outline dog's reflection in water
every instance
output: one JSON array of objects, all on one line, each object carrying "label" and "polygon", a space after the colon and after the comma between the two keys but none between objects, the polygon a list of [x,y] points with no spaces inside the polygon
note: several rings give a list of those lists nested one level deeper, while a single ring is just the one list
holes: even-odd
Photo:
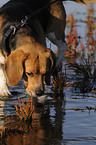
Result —
[{"label": "dog's reflection in water", "polygon": [[[33,101],[34,107],[34,111],[32,115],[32,120],[30,121],[31,120],[24,121],[24,119],[22,120],[19,119],[18,116],[11,116],[11,117],[6,116],[5,123],[4,121],[4,126],[2,126],[1,133],[1,143],[2,145],[5,143],[6,145],[10,145],[25,144],[32,145],[30,144],[36,145],[45,143],[46,141],[50,143],[52,139],[53,140],[56,139],[61,139],[62,137],[62,119],[64,119],[64,113],[61,108],[62,104],[61,100],[60,102],[57,102],[56,100],[55,105],[53,102],[53,106],[51,101],[49,101],[44,104],[38,103]],[[52,118],[51,106],[54,110],[55,113]],[[58,124],[59,126],[59,131],[58,128]],[[59,112],[58,110],[59,108]],[[53,121],[52,119],[53,117]]]}]

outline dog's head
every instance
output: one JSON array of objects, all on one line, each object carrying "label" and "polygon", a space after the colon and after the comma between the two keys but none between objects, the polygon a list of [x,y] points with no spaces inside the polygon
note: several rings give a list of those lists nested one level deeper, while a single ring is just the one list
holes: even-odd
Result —
[{"label": "dog's head", "polygon": [[[5,63],[5,74],[7,81],[7,82],[9,86],[13,86],[17,84],[20,80],[21,78],[23,79],[26,90],[26,91],[28,94],[33,96],[36,97],[43,95],[44,91],[44,78],[46,78],[50,77],[51,73],[51,71],[53,68],[53,67],[55,64],[56,59],[54,54],[51,50],[47,49],[46,51],[42,51],[42,49],[41,49],[37,51],[32,51],[34,52],[30,53],[22,51],[24,50],[18,49],[14,51],[6,58]],[[50,84],[49,83],[49,79],[45,79],[46,83]]]}]

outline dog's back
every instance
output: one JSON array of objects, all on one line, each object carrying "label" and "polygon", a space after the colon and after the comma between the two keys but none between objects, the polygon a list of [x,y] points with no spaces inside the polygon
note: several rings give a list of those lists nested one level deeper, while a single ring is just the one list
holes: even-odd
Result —
[{"label": "dog's back", "polygon": [[[26,26],[28,26],[34,33],[34,29],[38,36],[34,38],[36,38],[38,37],[41,44],[45,45],[45,38],[43,37],[48,37],[54,44],[58,46],[60,53],[57,54],[59,58],[58,65],[60,65],[64,55],[67,45],[65,41],[65,34],[66,18],[66,14],[65,9],[63,5],[61,0],[58,0],[57,2],[49,6],[45,9],[33,17],[29,18],[25,26]],[[0,38],[2,38],[6,31],[10,26],[11,25],[15,26],[18,22],[22,22],[20,21],[25,18],[25,16],[29,15],[35,12],[39,9],[52,2],[54,1],[52,0],[14,0],[10,0],[8,3],[3,6],[0,10],[0,16],[3,18],[1,26],[0,31],[2,31]],[[10,43],[13,44],[11,48],[12,49],[16,48],[15,47],[14,42]],[[1,43],[2,39],[1,41],[0,39],[0,45]],[[26,27],[27,31],[28,31],[27,27]],[[33,33],[30,34],[33,35]],[[21,28],[20,30],[22,30]],[[42,40],[43,38],[43,42]],[[36,41],[38,41],[37,39]]]},{"label": "dog's back", "polygon": [[[32,14],[44,6],[49,3],[49,0],[40,0],[42,1],[37,0],[33,1],[35,0],[10,0],[9,2],[5,4],[1,9],[0,7],[0,15],[4,15],[5,18],[6,16],[6,22],[16,23],[21,21],[21,19],[22,19],[26,16]],[[42,26],[44,29],[45,31],[46,27],[47,23],[48,25],[49,15],[49,11],[50,10],[46,9],[36,15],[35,17],[38,17],[39,20],[42,25]],[[29,19],[31,20],[35,18],[33,17],[31,18]]]}]

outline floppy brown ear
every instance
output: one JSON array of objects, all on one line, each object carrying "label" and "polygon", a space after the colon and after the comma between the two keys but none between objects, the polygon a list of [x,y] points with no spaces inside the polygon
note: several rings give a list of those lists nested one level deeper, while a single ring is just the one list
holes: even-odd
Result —
[{"label": "floppy brown ear", "polygon": [[47,50],[49,53],[50,51],[50,56],[48,57],[47,66],[47,72],[45,76],[45,81],[47,85],[50,85],[51,77],[51,75],[55,76],[53,75],[57,72],[55,72],[56,60],[56,56],[52,50],[48,49]]},{"label": "floppy brown ear", "polygon": [[20,80],[23,74],[23,63],[26,58],[28,55],[29,54],[25,54],[22,50],[16,50],[13,52],[6,58],[5,63],[5,67],[4,71],[5,69],[5,74],[7,81],[7,82],[9,86],[13,86],[17,84]]}]

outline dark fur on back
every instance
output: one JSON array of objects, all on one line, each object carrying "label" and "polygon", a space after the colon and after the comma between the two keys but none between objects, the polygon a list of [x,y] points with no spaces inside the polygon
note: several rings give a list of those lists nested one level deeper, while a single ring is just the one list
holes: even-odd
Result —
[{"label": "dark fur on back", "polygon": [[[3,37],[3,36],[12,24],[14,27],[16,24],[21,22],[21,20],[25,18],[25,16],[29,15],[33,13],[35,12],[33,11],[37,11],[40,7],[41,8],[45,5],[49,3],[49,0],[41,0],[39,3],[38,1],[40,0],[11,0],[1,7],[0,9],[0,14],[5,20],[2,25],[2,27],[0,31],[2,31],[1,37]],[[20,30],[17,30],[16,35],[17,36],[12,36],[9,41],[11,42],[9,43],[11,50],[14,50],[16,48],[16,44],[17,42],[20,43],[17,40],[19,36],[19,40],[22,34],[23,37],[23,34],[28,36],[29,34],[29,36],[33,36],[37,42],[41,41],[37,38],[39,38],[37,33],[36,30],[34,22],[35,19],[39,19],[38,20],[41,25],[43,29],[43,31],[46,31],[46,29],[50,15],[50,7],[49,7],[34,17],[30,18],[24,26],[25,27],[20,28]],[[1,45],[1,41],[0,43]]]},{"label": "dark fur on back", "polygon": [[[33,13],[40,8],[41,8],[45,5],[49,3],[49,0],[41,0],[39,3],[38,0],[10,0],[8,3],[3,6],[0,10],[0,15],[2,15],[3,14],[6,19],[7,22],[14,23],[20,22],[20,20],[24,18],[27,15],[29,15]],[[49,14],[50,16],[49,9],[51,8],[49,8],[44,10],[36,16],[36,18],[37,16],[40,22],[43,27],[44,30],[46,30],[46,26],[48,22]],[[34,19],[35,18],[31,18],[30,20]],[[42,22],[43,19],[43,24]]]}]

